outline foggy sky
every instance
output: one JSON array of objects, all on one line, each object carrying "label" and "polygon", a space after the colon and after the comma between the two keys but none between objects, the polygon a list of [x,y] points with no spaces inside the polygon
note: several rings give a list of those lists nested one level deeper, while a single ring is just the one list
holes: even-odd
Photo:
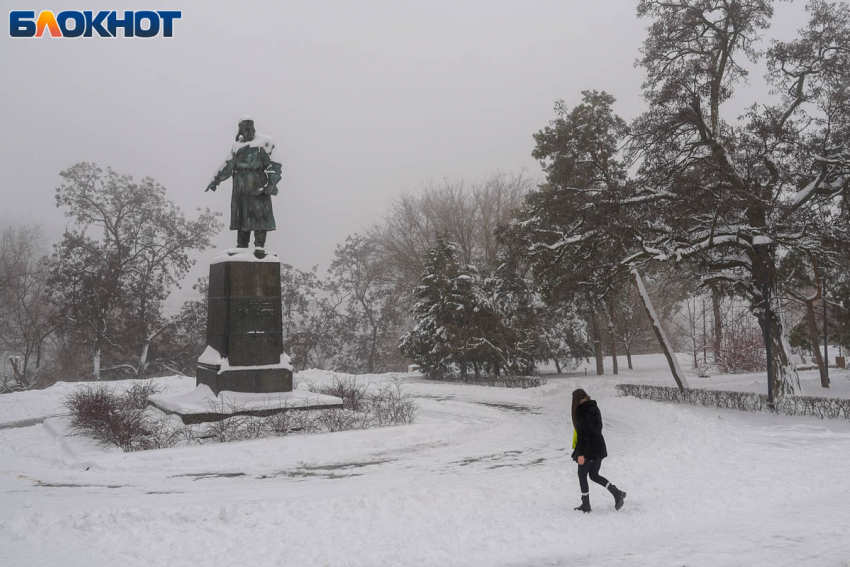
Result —
[{"label": "foggy sky", "polygon": [[[197,206],[207,206],[229,217],[230,180],[214,194],[203,191],[233,142],[239,115],[253,114],[258,132],[273,137],[285,156],[279,195],[273,199],[278,230],[269,234],[267,247],[296,268],[327,267],[336,244],[376,222],[395,196],[445,178],[475,180],[498,171],[540,173],[531,155],[534,134],[551,120],[557,98],[575,106],[586,89],[606,90],[619,99],[614,109],[628,121],[645,109],[640,93],[643,71],[633,66],[649,21],[636,19],[633,0],[473,1],[242,2],[86,3],[53,0],[47,5],[3,1],[4,30],[0,44],[0,226],[40,223],[51,243],[59,239],[67,221],[55,206],[54,189],[62,182],[58,172],[80,161],[92,161],[135,177],[155,177],[190,218]],[[182,9],[171,39],[12,39],[8,35],[10,9],[95,9]],[[806,22],[802,1],[778,5],[772,34],[786,38]],[[747,90],[747,104],[760,100],[768,93],[756,71]],[[205,273],[213,251],[206,251],[185,281],[184,289]],[[217,250],[235,245],[235,235],[225,229],[214,242]]]}]

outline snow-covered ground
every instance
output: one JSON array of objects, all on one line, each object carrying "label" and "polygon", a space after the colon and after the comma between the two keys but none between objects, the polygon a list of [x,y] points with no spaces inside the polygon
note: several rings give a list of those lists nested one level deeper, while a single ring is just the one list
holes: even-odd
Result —
[{"label": "snow-covered ground", "polygon": [[[87,448],[78,441],[57,438],[45,417],[62,413],[61,397],[77,384],[59,384],[47,390],[0,396],[0,566],[168,565],[335,566],[569,566],[850,566],[850,421],[798,418],[641,401],[615,395],[616,382],[674,384],[662,356],[635,356],[635,371],[629,371],[621,357],[621,375],[598,377],[579,372],[550,378],[548,385],[532,390],[511,390],[427,382],[414,375],[399,375],[421,407],[416,425],[177,448],[128,454]],[[598,485],[591,485],[592,514],[573,512],[580,495],[570,451],[569,393],[583,387],[600,403],[609,453],[601,473],[628,493],[624,509],[615,513],[611,496]],[[762,391],[763,374],[690,379],[691,386]],[[831,369],[832,395],[850,396],[850,372]],[[807,395],[823,395],[815,371],[802,372]],[[194,381],[177,377],[159,380],[171,391],[190,390]],[[301,372],[301,380],[330,380],[327,372]],[[377,383],[391,376],[360,377]]]}]

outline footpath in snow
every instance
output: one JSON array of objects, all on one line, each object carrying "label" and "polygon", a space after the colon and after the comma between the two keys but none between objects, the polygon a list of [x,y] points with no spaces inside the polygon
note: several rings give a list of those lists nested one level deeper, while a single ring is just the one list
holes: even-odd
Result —
[{"label": "footpath in snow", "polygon": [[[59,437],[49,417],[62,413],[61,397],[80,384],[59,384],[46,390],[0,396],[0,566],[184,565],[225,566],[570,566],[850,566],[850,421],[759,414],[619,398],[613,386],[619,382],[674,384],[662,356],[635,356],[635,371],[621,368],[620,376],[558,375],[536,390],[512,390],[429,382],[414,374],[362,376],[357,380],[379,382],[399,376],[420,407],[415,425],[183,447],[126,454]],[[592,514],[574,512],[580,495],[571,453],[570,393],[581,386],[600,403],[609,453],[601,473],[629,493],[623,510],[615,513],[610,493],[591,484]],[[761,391],[766,377],[755,374],[712,378],[689,376],[690,386]],[[850,396],[850,372],[832,370],[832,395]],[[171,376],[157,381],[170,392],[189,391],[195,380]],[[806,394],[823,395],[814,372],[803,372]],[[295,375],[301,381],[331,381],[331,373],[312,370]]]}]

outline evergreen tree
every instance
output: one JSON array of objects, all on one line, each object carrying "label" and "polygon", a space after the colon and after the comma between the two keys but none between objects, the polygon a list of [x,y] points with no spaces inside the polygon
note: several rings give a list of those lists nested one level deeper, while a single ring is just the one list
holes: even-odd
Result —
[{"label": "evergreen tree", "polygon": [[444,375],[456,369],[464,376],[471,368],[477,379],[482,373],[493,375],[527,375],[533,373],[539,361],[554,360],[558,363],[587,356],[589,345],[583,323],[570,306],[556,311],[544,304],[529,278],[519,268],[515,259],[504,253],[500,255],[501,262],[489,277],[483,277],[474,266],[460,264],[458,246],[441,236],[426,257],[426,266],[421,285],[415,291],[417,302],[412,311],[416,324],[415,329],[403,337],[401,347],[403,354],[418,363],[424,372],[434,375]]},{"label": "evergreen tree", "polygon": [[448,240],[444,234],[436,239],[436,245],[428,251],[421,283],[414,292],[417,301],[411,312],[416,324],[414,329],[402,337],[400,347],[403,355],[417,363],[424,372],[433,375],[445,375],[455,367],[465,376],[469,364],[477,363],[483,341],[472,332],[476,325],[484,317],[486,308],[482,301],[477,302],[473,287],[476,272],[472,266],[459,264],[459,247]]}]

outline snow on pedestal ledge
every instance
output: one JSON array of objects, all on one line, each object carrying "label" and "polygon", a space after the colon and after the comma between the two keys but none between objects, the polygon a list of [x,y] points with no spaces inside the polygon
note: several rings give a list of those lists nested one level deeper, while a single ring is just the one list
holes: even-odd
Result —
[{"label": "snow on pedestal ledge", "polygon": [[216,264],[224,262],[252,262],[265,263],[263,262],[279,263],[279,259],[276,253],[263,249],[265,253],[265,257],[259,258],[255,255],[256,247],[251,247],[242,248],[234,248],[226,249],[215,257],[210,264]]},{"label": "snow on pedestal ledge", "polygon": [[217,397],[208,386],[203,384],[197,386],[193,391],[181,394],[156,394],[148,397],[149,403],[162,411],[179,415],[186,422],[214,421],[235,415],[255,415],[262,416],[289,410],[322,409],[343,408],[343,400],[336,397],[300,390],[294,390],[289,392],[255,393],[221,391]]},{"label": "snow on pedestal ledge", "polygon": [[281,353],[279,363],[262,365],[231,366],[227,357],[222,357],[214,347],[207,345],[206,349],[198,359],[198,363],[210,367],[219,367],[219,372],[239,370],[250,370],[283,369],[292,371],[291,358],[285,352]]}]

